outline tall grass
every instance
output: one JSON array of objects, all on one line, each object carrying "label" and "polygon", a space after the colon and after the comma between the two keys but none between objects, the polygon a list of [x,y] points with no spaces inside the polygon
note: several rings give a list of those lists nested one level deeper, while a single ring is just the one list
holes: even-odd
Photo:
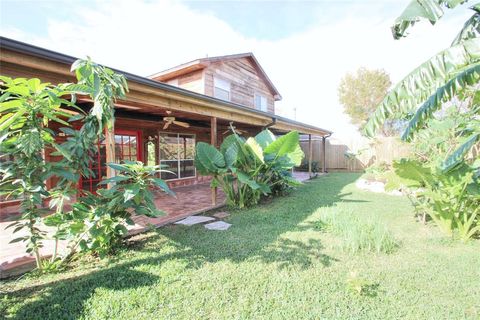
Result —
[{"label": "tall grass", "polygon": [[338,245],[341,250],[353,253],[364,252],[389,253],[393,252],[398,245],[398,243],[386,226],[376,221],[356,215],[352,212],[340,210],[330,212],[323,213],[320,223],[320,227],[338,236],[340,241]]}]

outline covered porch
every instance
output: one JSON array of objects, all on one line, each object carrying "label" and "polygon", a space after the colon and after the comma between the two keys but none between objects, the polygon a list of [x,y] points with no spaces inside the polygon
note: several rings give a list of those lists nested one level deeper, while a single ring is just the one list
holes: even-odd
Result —
[{"label": "covered porch", "polygon": [[[311,136],[329,137],[330,131],[281,117],[274,114],[215,98],[121,71],[115,70],[126,77],[129,89],[125,100],[118,100],[115,105],[116,112],[114,129],[106,134],[104,139],[99,143],[96,160],[92,162],[92,169],[96,174],[96,178],[80,179],[78,189],[94,191],[101,178],[114,176],[114,172],[105,165],[109,162],[119,162],[127,160],[141,161],[150,165],[157,164],[165,165],[173,174],[166,173],[161,176],[177,194],[177,199],[158,193],[156,201],[158,208],[167,212],[167,217],[151,219],[137,217],[132,232],[141,232],[151,224],[158,226],[220,206],[224,203],[224,197],[220,191],[210,188],[210,177],[198,175],[194,165],[194,152],[195,144],[200,141],[219,146],[230,131],[231,125],[245,136],[252,136],[267,128],[279,136],[293,130],[309,135],[309,143],[312,144]],[[69,68],[76,58],[11,40],[4,40],[2,44],[2,54],[0,58],[3,75],[11,77],[38,78],[43,82],[57,83],[74,82],[74,77]],[[2,247],[0,261],[0,272],[16,265],[28,264],[32,257],[26,255],[20,243],[8,244],[13,236],[10,229],[5,230],[9,220],[18,212],[18,201],[4,202],[0,201],[0,233]],[[87,99],[78,96],[77,104],[84,109],[89,109],[93,103]],[[46,243],[43,254],[48,255],[52,245]],[[47,153],[45,156],[47,161],[55,159]],[[60,133],[58,139],[64,139]],[[310,167],[308,175],[312,174]]]}]

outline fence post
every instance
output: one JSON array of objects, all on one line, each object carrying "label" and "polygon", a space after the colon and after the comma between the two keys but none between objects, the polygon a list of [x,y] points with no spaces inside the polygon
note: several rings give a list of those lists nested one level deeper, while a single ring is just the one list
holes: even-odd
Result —
[{"label": "fence post", "polygon": [[326,137],[322,137],[322,150],[323,154],[322,165],[323,173],[325,173],[327,172],[326,167]]}]

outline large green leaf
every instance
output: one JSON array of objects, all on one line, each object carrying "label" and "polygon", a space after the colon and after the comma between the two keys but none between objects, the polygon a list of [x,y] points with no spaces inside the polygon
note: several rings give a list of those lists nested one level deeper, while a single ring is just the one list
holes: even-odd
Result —
[{"label": "large green leaf", "polygon": [[467,86],[477,85],[480,80],[480,63],[460,73],[454,78],[449,81],[443,86],[437,89],[437,90],[417,111],[413,118],[409,122],[402,136],[402,140],[410,140],[413,134],[425,125],[425,124],[432,116],[434,112],[441,108],[443,103],[451,99]]},{"label": "large green leaf", "polygon": [[299,143],[299,135],[297,131],[292,131],[282,136],[267,146],[264,150],[264,154],[270,154],[274,153],[278,157],[282,156],[295,151]]},{"label": "large green leaf", "polygon": [[429,168],[423,166],[419,161],[415,160],[402,159],[399,161],[394,161],[393,166],[394,170],[397,175],[402,178],[419,182],[419,184],[431,185],[433,183],[434,179]]},{"label": "large green leaf", "polygon": [[237,177],[240,182],[249,186],[251,189],[256,190],[260,188],[260,187],[257,182],[252,179],[246,174],[242,172],[238,171],[240,172],[237,172]]},{"label": "large green leaf", "polygon": [[238,158],[239,147],[238,146],[236,143],[231,143],[233,144],[230,144],[226,150],[225,149],[224,155],[227,168],[232,168],[235,164]]},{"label": "large green leaf", "polygon": [[445,86],[447,82],[454,78],[460,73],[480,61],[480,39],[475,38],[454,46],[442,51],[418,67],[393,88],[378,107],[367,123],[364,130],[367,136],[373,136],[378,128],[380,128],[386,120],[396,113],[406,114],[415,112],[418,106],[423,103],[436,92],[437,88]]},{"label": "large green leaf", "polygon": [[225,137],[221,145],[220,146],[220,151],[223,153],[227,152],[226,151],[230,146],[231,145],[236,143],[237,141],[237,136],[236,138],[235,134],[232,134],[226,137]]},{"label": "large green leaf", "polygon": [[445,6],[452,8],[467,1],[465,0],[412,0],[403,12],[396,20],[392,28],[392,33],[395,39],[406,36],[406,30],[420,20],[428,20],[433,25],[443,16],[444,12],[442,7]]},{"label": "large green leaf", "polygon": [[209,144],[203,142],[199,142],[196,147],[196,159],[201,165],[196,168],[202,169],[206,169],[210,173],[217,173],[219,169],[225,168],[226,165],[224,157],[216,148]]},{"label": "large green leaf", "polygon": [[255,139],[262,149],[264,149],[270,144],[276,140],[276,138],[274,134],[269,130],[267,129],[265,129],[255,136]]},{"label": "large green leaf", "polygon": [[247,139],[247,140],[245,143],[254,156],[256,160],[262,163],[264,163],[263,153],[263,149],[262,148],[255,139],[256,138],[251,137]]},{"label": "large green leaf", "polygon": [[303,159],[305,155],[299,144],[297,144],[297,146],[294,151],[287,154],[286,157],[288,157],[288,158],[290,162],[293,166],[300,166]]},{"label": "large green leaf", "polygon": [[441,165],[440,169],[445,172],[450,170],[455,167],[462,162],[464,158],[467,153],[480,139],[480,133],[476,133],[468,137],[465,142],[452,153]]}]

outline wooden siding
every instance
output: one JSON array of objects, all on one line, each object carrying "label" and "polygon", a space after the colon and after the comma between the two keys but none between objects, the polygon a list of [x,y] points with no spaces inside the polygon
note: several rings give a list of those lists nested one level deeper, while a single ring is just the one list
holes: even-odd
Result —
[{"label": "wooden siding", "polygon": [[[251,126],[264,127],[272,122],[271,116],[228,105],[215,101],[192,96],[187,94],[166,88],[160,88],[140,81],[128,79],[129,90],[126,100],[117,100],[119,109],[124,105],[135,107],[140,112],[160,115],[164,115],[166,109],[174,112],[189,113],[189,117],[200,119],[208,117],[213,117]],[[44,81],[54,83],[74,81],[74,76],[70,70],[70,63],[56,61],[50,58],[11,50],[2,47],[0,58],[0,74],[13,77],[37,77]],[[284,131],[297,130],[303,134],[325,135],[330,132],[317,128],[304,126],[300,123],[291,123],[278,118],[272,128]],[[269,99],[269,111],[274,112],[273,99],[270,93]],[[254,69],[250,63],[250,75]],[[253,96],[249,106],[253,107]],[[248,69],[240,72],[247,73]],[[208,79],[204,78],[205,84]],[[268,91],[265,85],[264,89]]]},{"label": "wooden siding", "polygon": [[[199,93],[204,94],[205,89],[203,79],[203,73],[202,69],[197,71],[191,72],[187,74],[182,75],[177,78],[178,82],[178,86],[187,90],[193,91]],[[169,81],[172,80],[171,78]]]},{"label": "wooden siding", "polygon": [[230,82],[231,88],[230,87],[231,102],[254,108],[254,94],[261,94],[267,98],[267,108],[268,112],[274,113],[274,96],[260,76],[250,59],[246,58],[229,60],[213,63],[204,70],[205,94],[210,96],[214,96],[214,76]]}]

